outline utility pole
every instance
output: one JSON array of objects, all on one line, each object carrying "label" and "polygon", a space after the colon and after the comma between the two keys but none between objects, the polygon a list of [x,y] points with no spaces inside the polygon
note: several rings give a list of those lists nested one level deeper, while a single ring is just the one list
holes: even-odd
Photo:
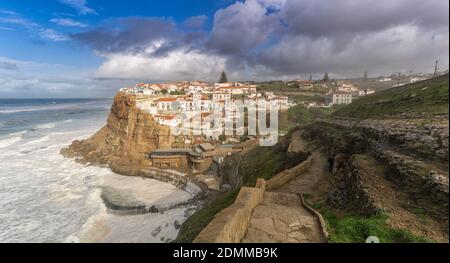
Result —
[{"label": "utility pole", "polygon": [[402,73],[398,72],[397,83],[397,87],[400,87],[400,78],[401,74]]},{"label": "utility pole", "polygon": [[433,78],[435,78],[438,72],[438,60],[436,60],[435,64],[434,75],[433,73]]}]

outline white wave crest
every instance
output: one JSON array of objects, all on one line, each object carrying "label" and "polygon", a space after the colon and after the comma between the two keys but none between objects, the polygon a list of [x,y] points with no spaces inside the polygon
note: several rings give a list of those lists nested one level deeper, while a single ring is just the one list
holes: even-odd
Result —
[{"label": "white wave crest", "polygon": [[22,135],[18,135],[20,136],[15,136],[0,140],[0,149],[3,148],[5,148],[18,142],[22,140]]},{"label": "white wave crest", "polygon": [[51,129],[56,127],[56,123],[45,123],[47,124],[42,124],[35,127],[38,129]]}]

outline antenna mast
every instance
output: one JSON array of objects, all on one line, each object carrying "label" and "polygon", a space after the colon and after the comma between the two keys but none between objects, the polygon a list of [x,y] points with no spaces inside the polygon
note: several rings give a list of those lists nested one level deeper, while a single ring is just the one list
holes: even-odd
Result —
[{"label": "antenna mast", "polygon": [[435,78],[438,72],[438,60],[436,60],[435,64],[434,75],[433,73],[433,78]]}]

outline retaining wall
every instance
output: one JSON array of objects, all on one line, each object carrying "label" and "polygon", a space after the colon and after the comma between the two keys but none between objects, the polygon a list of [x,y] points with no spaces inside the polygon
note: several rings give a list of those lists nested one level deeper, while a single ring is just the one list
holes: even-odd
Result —
[{"label": "retaining wall", "polygon": [[311,165],[312,160],[312,156],[309,156],[307,159],[298,165],[288,170],[286,170],[268,180],[266,186],[267,190],[273,190],[281,187],[290,181],[295,178],[300,174],[306,171],[308,171]]},{"label": "retaining wall", "polygon": [[242,187],[234,203],[229,207],[218,213],[215,217],[199,234],[194,241],[194,243],[239,243],[244,238],[250,223],[250,219],[254,208],[262,202],[265,190],[266,181],[262,179],[258,179],[255,188],[247,187]]},{"label": "retaining wall", "polygon": [[[312,159],[311,155],[307,160],[289,170],[284,171],[272,178],[267,182],[263,179],[258,179],[256,183],[255,187],[242,187],[234,203],[229,207],[218,213],[214,218],[199,234],[194,241],[194,243],[239,243],[245,236],[249,226],[252,213],[254,208],[262,202],[266,190],[272,190],[282,186],[302,173],[309,170]],[[305,203],[301,194],[299,194],[303,205],[307,209],[317,218],[321,226],[325,238],[328,239],[328,234],[325,228],[325,222],[320,214]]]}]

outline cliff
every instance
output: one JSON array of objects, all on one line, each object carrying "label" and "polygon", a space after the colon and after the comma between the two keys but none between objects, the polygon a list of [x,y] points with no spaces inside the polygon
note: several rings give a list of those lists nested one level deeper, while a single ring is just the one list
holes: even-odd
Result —
[{"label": "cliff", "polygon": [[114,98],[110,113],[107,120],[107,124],[90,138],[79,141],[75,141],[67,148],[60,150],[65,157],[72,158],[81,163],[108,166],[114,171],[122,174],[135,175],[141,169],[149,166],[147,158],[148,153],[155,149],[161,148],[164,149],[171,148],[173,138],[170,134],[170,128],[165,126],[159,125],[150,115],[136,107],[136,96],[119,92]]}]

